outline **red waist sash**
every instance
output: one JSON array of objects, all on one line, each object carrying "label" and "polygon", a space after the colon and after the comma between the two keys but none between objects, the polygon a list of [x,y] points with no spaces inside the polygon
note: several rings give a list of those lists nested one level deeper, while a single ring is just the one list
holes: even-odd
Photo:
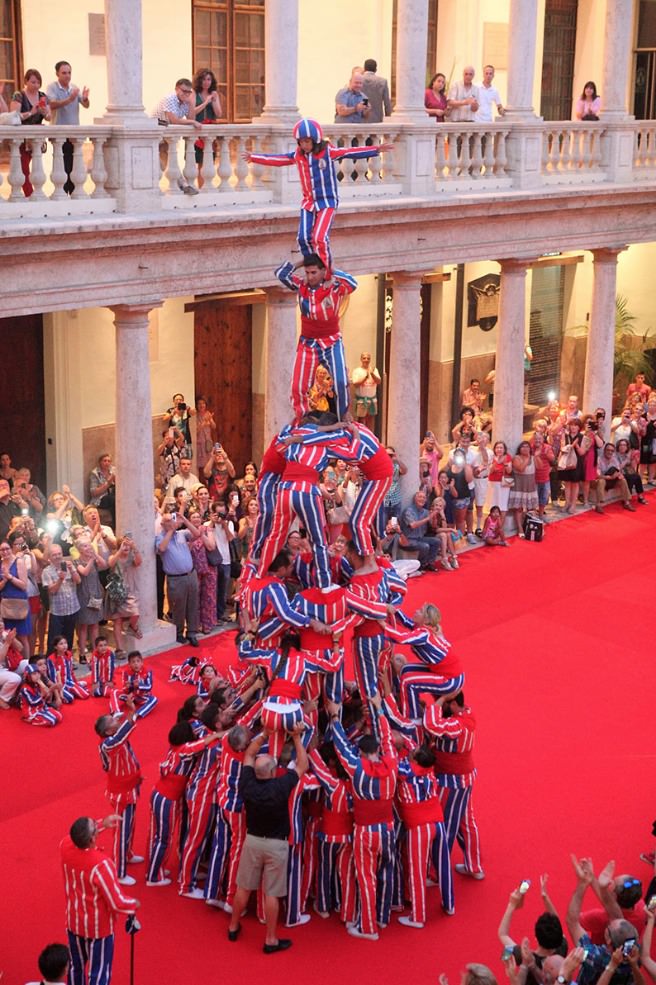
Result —
[{"label": "red waist sash", "polygon": [[325,338],[334,335],[339,335],[340,329],[339,318],[336,316],[320,321],[301,316],[301,335],[310,338]]},{"label": "red waist sash", "polygon": [[368,800],[356,799],[354,802],[354,816],[355,824],[363,826],[367,826],[376,824],[393,823],[392,799],[384,799]]},{"label": "red waist sash", "polygon": [[353,830],[353,812],[336,812],[324,811],[321,821],[320,831],[327,836],[339,836],[350,835]]},{"label": "red waist sash", "polygon": [[372,620],[367,620],[360,625],[355,627],[354,632],[354,637],[374,637],[383,634],[383,630],[381,625],[378,621]]},{"label": "red waist sash", "polygon": [[274,698],[283,697],[295,700],[299,700],[301,695],[301,686],[296,683],[288,681],[284,679],[277,678],[272,682],[268,697]]},{"label": "red waist sash", "polygon": [[181,798],[185,790],[188,780],[188,776],[181,774],[169,774],[160,778],[155,786],[155,790],[163,796],[171,800],[177,800]]},{"label": "red waist sash", "polygon": [[294,462],[287,463],[282,477],[282,481],[298,482],[303,481],[312,483],[318,486],[318,474],[316,470],[310,467]]},{"label": "red waist sash", "polygon": [[107,792],[111,794],[120,795],[129,793],[142,782],[142,777],[140,771],[122,776],[116,776],[112,774],[107,774]]},{"label": "red waist sash", "polygon": [[474,767],[473,754],[471,751],[463,752],[453,752],[437,751],[435,769],[436,773],[442,773],[456,775],[469,773],[473,771]]},{"label": "red waist sash", "polygon": [[369,461],[363,461],[359,463],[359,468],[366,479],[380,479],[393,477],[393,464],[390,457],[385,448],[380,447]]},{"label": "red waist sash", "polygon": [[442,807],[439,798],[433,797],[427,800],[411,803],[406,803],[402,802],[397,805],[401,819],[407,828],[414,828],[426,823],[442,822],[444,818]]},{"label": "red waist sash", "polygon": [[332,642],[330,634],[322,634],[308,627],[301,629],[300,633],[301,645],[301,650],[308,651],[317,651],[332,650]]}]

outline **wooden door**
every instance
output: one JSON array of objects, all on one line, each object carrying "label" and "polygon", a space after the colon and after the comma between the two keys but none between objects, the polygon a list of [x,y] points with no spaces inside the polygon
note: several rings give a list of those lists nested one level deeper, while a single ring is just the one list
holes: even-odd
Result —
[{"label": "wooden door", "polygon": [[239,475],[243,474],[244,464],[252,458],[252,309],[250,305],[238,305],[217,301],[208,301],[194,304],[195,320],[195,393],[207,397],[217,424],[217,437],[225,448]]},{"label": "wooden door", "polygon": [[0,440],[0,453],[9,452],[14,468],[30,467],[33,482],[46,494],[44,369],[43,350],[43,326],[41,313],[25,316],[0,319],[0,346],[6,382],[3,396],[2,433]]}]

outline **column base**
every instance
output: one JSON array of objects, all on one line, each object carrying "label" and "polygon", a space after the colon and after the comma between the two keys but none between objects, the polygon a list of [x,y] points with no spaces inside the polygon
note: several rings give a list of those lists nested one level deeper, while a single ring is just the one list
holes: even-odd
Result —
[{"label": "column base", "polygon": [[157,621],[151,629],[144,630],[142,639],[137,639],[128,634],[130,641],[134,640],[134,646],[130,649],[138,649],[145,655],[150,655],[173,647],[176,643],[176,627],[171,623],[164,621]]}]

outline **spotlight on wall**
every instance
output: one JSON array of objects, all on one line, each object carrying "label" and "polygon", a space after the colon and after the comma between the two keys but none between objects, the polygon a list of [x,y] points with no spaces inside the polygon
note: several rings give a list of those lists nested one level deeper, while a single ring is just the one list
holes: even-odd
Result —
[{"label": "spotlight on wall", "polygon": [[556,399],[556,394],[554,390],[548,392],[547,397],[548,401],[552,401]]}]

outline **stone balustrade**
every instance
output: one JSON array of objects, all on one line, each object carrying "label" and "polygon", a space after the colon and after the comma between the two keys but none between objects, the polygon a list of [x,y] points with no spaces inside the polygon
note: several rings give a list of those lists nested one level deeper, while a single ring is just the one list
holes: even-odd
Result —
[{"label": "stone balustrade", "polygon": [[[282,153],[295,148],[288,127],[264,124],[204,126],[201,131],[182,126],[156,127],[151,120],[138,130],[105,125],[72,127],[0,127],[0,213],[5,219],[101,213],[149,213],[180,209],[206,210],[253,204],[296,205],[299,199],[299,180],[295,167],[277,168],[248,163],[246,153]],[[514,144],[528,134],[539,149],[533,187],[649,180],[656,169],[656,122],[632,121],[607,127],[602,122],[533,122],[528,130],[500,119],[492,124],[396,124],[391,120],[374,126],[326,125],[324,135],[336,147],[389,143],[394,150],[359,160],[335,161],[342,199],[413,197],[454,197],[522,187],[522,175],[509,163],[517,158]],[[73,194],[67,194],[62,149],[67,139],[74,143]],[[620,175],[613,168],[613,140],[627,147],[627,165]],[[33,192],[25,198],[23,166],[28,166]],[[186,183],[198,188],[199,195],[184,195]],[[26,159],[24,148],[31,148],[31,158]]]}]

